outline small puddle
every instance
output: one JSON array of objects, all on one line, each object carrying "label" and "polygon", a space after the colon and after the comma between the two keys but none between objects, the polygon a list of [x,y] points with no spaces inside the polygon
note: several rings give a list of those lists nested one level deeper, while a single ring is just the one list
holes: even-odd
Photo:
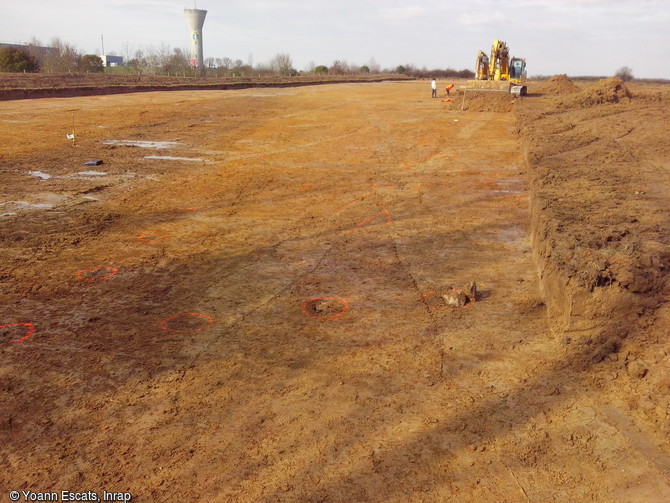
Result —
[{"label": "small puddle", "polygon": [[167,149],[176,147],[180,145],[180,142],[170,141],[151,141],[129,140],[107,140],[102,142],[103,144],[112,145],[129,146],[134,147],[154,149]]},{"label": "small puddle", "polygon": [[30,171],[29,170],[28,175],[42,179],[42,180],[46,180],[52,178],[52,175],[39,171]]},{"label": "small puddle", "polygon": [[512,228],[506,229],[501,231],[496,234],[496,238],[501,241],[508,243],[511,243],[523,239],[525,235],[525,231],[521,228]]},{"label": "small puddle", "polygon": [[54,207],[54,204],[44,203],[32,203],[24,201],[14,201],[5,204],[12,204],[17,205],[23,207],[27,209],[50,209]]},{"label": "small puddle", "polygon": [[78,172],[79,175],[90,176],[106,176],[107,174],[106,172],[90,171],[85,171],[81,172]]},{"label": "small puddle", "polygon": [[175,156],[147,156],[143,157],[146,159],[161,160],[184,161],[192,161],[190,162],[197,161],[204,161],[204,159],[198,158],[175,157],[173,157]]},{"label": "small puddle", "polygon": [[525,191],[513,190],[492,190],[491,192],[495,193],[508,194],[523,194],[524,192]]},{"label": "small puddle", "polygon": [[20,210],[48,210],[53,208],[64,200],[65,196],[60,195],[53,193],[34,193],[35,199],[40,202],[32,202],[20,200],[19,201],[15,200],[12,201],[0,202],[0,207],[5,207],[4,209],[9,210],[5,213],[12,213],[12,215],[6,214],[2,216],[11,216]]}]

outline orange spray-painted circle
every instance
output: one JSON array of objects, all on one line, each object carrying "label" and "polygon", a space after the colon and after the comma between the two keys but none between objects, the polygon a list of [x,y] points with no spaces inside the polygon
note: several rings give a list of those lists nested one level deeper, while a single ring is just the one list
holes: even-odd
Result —
[{"label": "orange spray-painted circle", "polygon": [[148,234],[143,234],[138,237],[138,240],[143,242],[147,242],[149,243],[159,241],[166,238],[168,234],[158,233],[150,233]]},{"label": "orange spray-painted circle", "polygon": [[77,278],[82,281],[89,282],[93,282],[108,279],[114,276],[118,273],[118,269],[113,267],[106,266],[92,269],[88,269],[77,272]]},{"label": "orange spray-painted circle", "polygon": [[[304,315],[314,318],[322,318],[333,319],[338,318],[344,314],[349,308],[349,302],[343,298],[330,296],[323,296],[321,297],[317,297],[307,300],[302,306],[302,311]],[[340,303],[342,306],[340,311],[333,314],[314,314],[314,305],[318,302],[323,300],[327,301],[331,300]],[[310,312],[311,309],[313,312]]]},{"label": "orange spray-painted circle", "polygon": [[[463,309],[477,303],[476,300],[469,302],[462,307],[446,306],[432,305],[427,299],[436,293],[434,291],[430,291],[423,294],[421,299],[425,301],[429,308],[441,310],[448,310]],[[452,288],[452,290],[461,291],[461,289]]]},{"label": "orange spray-painted circle", "polygon": [[5,344],[12,344],[19,343],[28,339],[32,335],[35,330],[35,328],[32,324],[28,323],[12,323],[8,324],[0,325],[0,329],[7,327],[16,326],[24,326],[28,328],[27,333],[21,338],[6,342]]},{"label": "orange spray-painted circle", "polygon": [[[166,318],[161,322],[161,328],[166,331],[180,333],[186,333],[197,332],[203,330],[207,328],[213,324],[213,318],[207,315],[200,313],[182,313]],[[206,324],[202,326],[194,328],[183,329],[179,329],[171,328],[168,325],[171,321],[188,316],[204,318],[206,320]]]}]

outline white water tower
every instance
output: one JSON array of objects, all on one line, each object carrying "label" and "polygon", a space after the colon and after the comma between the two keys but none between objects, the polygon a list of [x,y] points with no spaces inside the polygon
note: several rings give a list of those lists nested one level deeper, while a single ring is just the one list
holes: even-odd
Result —
[{"label": "white water tower", "polygon": [[202,30],[207,12],[206,10],[194,9],[184,9],[184,13],[190,32],[190,61],[192,66],[200,70],[204,68],[203,53]]}]

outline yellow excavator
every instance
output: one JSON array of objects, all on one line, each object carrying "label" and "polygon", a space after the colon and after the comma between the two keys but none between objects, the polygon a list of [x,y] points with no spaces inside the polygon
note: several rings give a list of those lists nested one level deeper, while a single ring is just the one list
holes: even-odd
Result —
[{"label": "yellow excavator", "polygon": [[526,63],[524,58],[509,57],[509,50],[505,42],[497,39],[493,43],[490,58],[485,52],[480,50],[477,56],[475,76],[475,81],[468,81],[468,88],[473,89],[510,91],[513,94],[523,96],[527,94],[527,88],[523,83],[526,77],[525,67]]}]

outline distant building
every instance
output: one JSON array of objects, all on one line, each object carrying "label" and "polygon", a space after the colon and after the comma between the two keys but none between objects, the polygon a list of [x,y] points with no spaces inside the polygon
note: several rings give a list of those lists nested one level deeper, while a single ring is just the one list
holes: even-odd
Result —
[{"label": "distant building", "polygon": [[124,66],[124,61],[122,56],[108,55],[99,56],[101,57],[103,64],[103,66],[107,67]]},{"label": "distant building", "polygon": [[10,47],[16,49],[25,50],[37,57],[41,58],[47,55],[55,49],[51,47],[36,46],[24,44],[20,44],[0,43],[0,49],[7,47]]}]

